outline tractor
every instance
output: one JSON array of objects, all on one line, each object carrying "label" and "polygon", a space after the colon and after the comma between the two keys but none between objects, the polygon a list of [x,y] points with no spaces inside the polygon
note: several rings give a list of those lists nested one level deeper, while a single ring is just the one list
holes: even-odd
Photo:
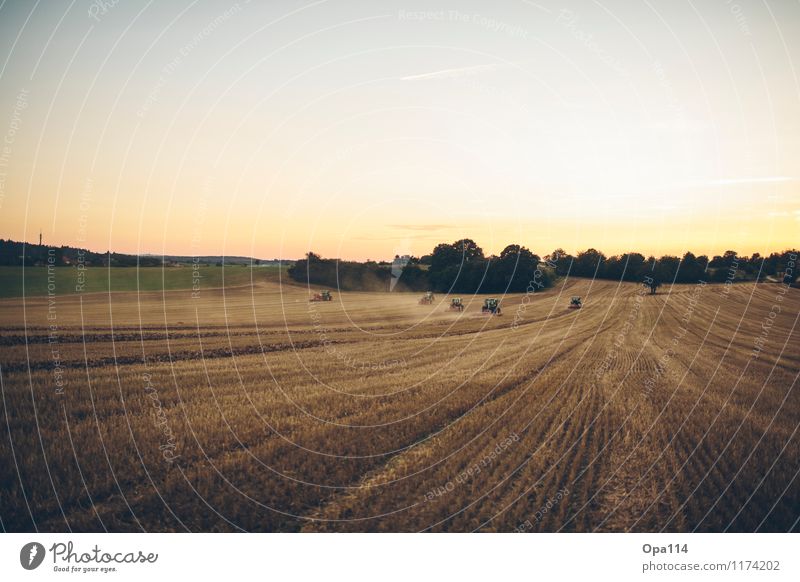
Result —
[{"label": "tractor", "polygon": [[577,296],[573,296],[572,298],[571,296],[570,302],[568,308],[571,309],[578,309],[582,308],[582,302],[581,297]]},{"label": "tractor", "polygon": [[495,298],[488,298],[484,300],[481,312],[485,314],[502,315],[502,311],[500,305],[499,300]]},{"label": "tractor", "polygon": [[450,308],[449,306],[450,311],[464,311],[464,305],[460,297],[455,297],[457,298],[452,298],[450,304]]},{"label": "tractor", "polygon": [[310,300],[310,302],[323,302],[332,301],[333,297],[330,291],[325,290],[318,293],[314,294]]},{"label": "tractor", "polygon": [[419,304],[422,305],[430,305],[432,304],[434,300],[434,296],[433,292],[428,291],[421,299],[420,297]]}]

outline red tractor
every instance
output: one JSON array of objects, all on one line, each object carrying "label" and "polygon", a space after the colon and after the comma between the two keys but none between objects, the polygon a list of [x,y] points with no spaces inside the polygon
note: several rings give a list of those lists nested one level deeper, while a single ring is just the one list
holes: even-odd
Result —
[{"label": "red tractor", "polygon": [[450,303],[449,310],[452,311],[457,311],[462,312],[464,309],[464,305],[460,297],[455,297],[457,298],[452,298]]},{"label": "red tractor", "polygon": [[581,297],[577,296],[573,296],[572,298],[571,296],[570,302],[568,306],[569,309],[578,309],[582,308],[582,302]]},{"label": "red tractor", "polygon": [[503,314],[502,313],[499,300],[495,298],[486,298],[482,307],[482,313],[486,314],[490,314],[499,316]]},{"label": "red tractor", "polygon": [[434,299],[434,295],[433,293],[429,291],[421,298],[420,297],[419,304],[422,305],[430,305],[433,303]]},{"label": "red tractor", "polygon": [[333,296],[330,291],[325,290],[315,294],[308,300],[311,302],[325,302],[333,300]]}]

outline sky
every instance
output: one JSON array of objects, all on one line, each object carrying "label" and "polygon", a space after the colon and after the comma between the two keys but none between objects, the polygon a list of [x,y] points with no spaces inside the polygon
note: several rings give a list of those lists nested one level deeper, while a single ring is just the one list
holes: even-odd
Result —
[{"label": "sky", "polygon": [[800,3],[773,0],[575,1],[394,1],[148,2],[101,0],[52,3],[4,1],[0,6],[0,238],[52,244],[134,253],[249,256],[295,260],[311,249],[327,257],[386,259],[398,254],[424,255],[438,243],[470,237],[489,254],[516,242],[544,256],[558,246],[572,253],[592,246],[610,255],[633,250],[648,254],[767,252],[798,246],[800,227],[800,37]]}]

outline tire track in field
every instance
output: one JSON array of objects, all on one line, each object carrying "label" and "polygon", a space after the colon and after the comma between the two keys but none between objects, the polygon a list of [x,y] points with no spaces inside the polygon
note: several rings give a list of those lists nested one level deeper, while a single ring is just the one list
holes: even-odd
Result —
[{"label": "tire track in field", "polygon": [[[425,429],[412,435],[410,442],[425,442],[431,435],[451,427],[454,422],[476,407],[471,404],[462,408],[451,410],[443,424],[432,429]],[[241,450],[231,452],[221,451],[216,455],[206,456],[202,464],[206,467],[210,464],[217,464],[224,460],[229,463],[236,458],[246,458],[249,452]],[[488,395],[482,397],[480,406],[499,398],[514,387],[518,381],[493,386]],[[133,489],[141,491],[141,487],[145,485],[145,492],[140,494],[136,498],[136,502],[146,505],[155,498],[155,492],[146,492],[146,482],[138,485],[130,484]],[[298,519],[285,516],[281,518],[274,516],[271,522],[277,527],[290,527],[303,515],[298,515]],[[101,507],[115,508],[113,495],[107,498],[97,492],[93,493]],[[292,447],[284,447],[282,452],[275,451],[272,456],[279,457],[291,456],[293,452]],[[285,483],[281,478],[270,487],[273,489],[285,489]],[[354,486],[362,481],[363,477],[359,476],[356,481],[352,482],[349,486]],[[188,479],[199,473],[191,469],[188,474]],[[338,437],[337,431],[329,431],[333,440]],[[317,492],[317,498],[324,498],[325,494]],[[103,515],[104,521],[114,516]],[[224,482],[217,481],[222,488],[226,486]],[[529,376],[536,373],[539,369],[529,372]],[[507,359],[512,359],[516,356],[510,355]],[[279,523],[273,520],[279,518]],[[336,490],[335,486],[329,490]],[[73,509],[80,509],[79,505]],[[567,356],[562,353],[560,357]],[[369,415],[368,411],[363,415]],[[194,487],[200,487],[197,483]]]},{"label": "tire track in field", "polygon": [[[573,351],[579,347],[583,347],[578,335],[579,334],[573,334],[569,337],[573,342],[572,348],[570,348],[570,352]],[[596,324],[591,320],[586,321],[586,325],[589,329],[589,332],[585,332],[587,338],[590,334],[593,339],[597,335],[597,331],[591,328]],[[555,369],[556,366],[550,366],[548,371]],[[520,385],[520,382],[515,383]]]},{"label": "tire track in field", "polygon": [[[414,467],[433,456],[440,443],[434,440],[428,440],[391,459],[384,464],[362,477],[362,487],[343,495],[332,498],[326,505],[307,517],[317,521],[306,526],[307,531],[327,531],[325,520],[341,519],[341,515],[353,515],[357,508],[371,506],[365,501],[373,496],[375,489],[393,481],[401,468]],[[490,398],[483,400],[479,405],[468,410],[466,414],[479,416],[487,409],[499,402],[513,398],[516,389],[525,386],[532,388],[531,383],[542,384],[547,382],[540,377],[554,370],[558,363],[566,361],[570,355],[581,347],[580,342],[576,342],[554,356],[552,360],[539,365],[519,378],[492,389]],[[433,470],[438,474],[445,468],[435,469],[478,439],[486,428],[482,423],[476,430],[479,434],[470,438],[468,442],[440,459],[423,467],[406,471],[405,479]],[[447,438],[457,428],[454,420],[449,421],[442,437]],[[548,423],[540,423],[541,430],[545,431]],[[444,476],[439,479],[446,483],[451,477]],[[362,515],[361,519],[371,519]],[[512,409],[508,408],[501,415]]]}]

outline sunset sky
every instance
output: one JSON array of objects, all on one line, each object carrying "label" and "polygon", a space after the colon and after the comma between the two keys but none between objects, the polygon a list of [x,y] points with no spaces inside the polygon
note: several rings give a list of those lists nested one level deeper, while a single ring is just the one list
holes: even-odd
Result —
[{"label": "sunset sky", "polygon": [[632,249],[649,254],[765,252],[798,246],[800,227],[800,2],[739,0],[646,1],[358,2],[153,2],[80,0],[69,3],[3,2],[0,17],[0,237],[35,242],[41,229],[46,243],[134,253],[217,254],[294,259],[311,249],[325,256],[359,259],[428,253],[436,243],[470,236],[489,253],[518,242],[543,255],[560,246],[571,252],[594,246],[610,255]]}]

